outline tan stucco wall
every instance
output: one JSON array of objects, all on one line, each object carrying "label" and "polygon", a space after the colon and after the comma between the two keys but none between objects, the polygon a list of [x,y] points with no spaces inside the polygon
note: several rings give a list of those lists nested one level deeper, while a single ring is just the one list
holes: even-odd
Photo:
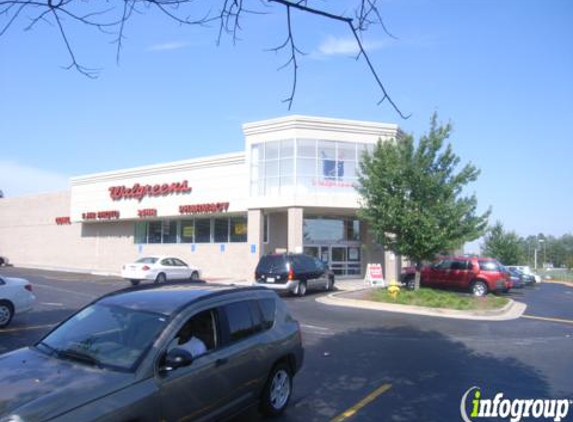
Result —
[{"label": "tan stucco wall", "polygon": [[[63,225],[59,226],[55,222],[55,217],[69,216],[70,204],[70,192],[64,192],[13,198],[5,198],[0,201],[0,255],[6,255],[14,266],[119,274],[124,263],[131,262],[139,255],[138,248],[133,239],[134,229],[131,221]],[[190,244],[147,244],[142,246],[141,254],[175,255],[187,262],[199,266],[202,270],[206,278],[248,278],[252,276],[253,259],[244,259],[250,256],[249,243],[225,243],[225,251],[221,252],[219,243],[212,244],[197,244],[193,253]]]}]

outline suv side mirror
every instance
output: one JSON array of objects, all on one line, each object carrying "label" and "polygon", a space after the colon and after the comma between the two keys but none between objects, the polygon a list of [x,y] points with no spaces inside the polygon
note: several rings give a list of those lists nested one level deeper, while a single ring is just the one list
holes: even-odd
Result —
[{"label": "suv side mirror", "polygon": [[193,357],[191,353],[184,349],[178,348],[174,348],[168,352],[165,356],[165,362],[163,366],[163,370],[167,372],[183,367],[189,366],[193,361]]}]

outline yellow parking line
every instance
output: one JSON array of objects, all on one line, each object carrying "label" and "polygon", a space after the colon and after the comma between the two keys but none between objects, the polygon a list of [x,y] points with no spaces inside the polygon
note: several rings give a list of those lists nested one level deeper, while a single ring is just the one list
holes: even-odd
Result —
[{"label": "yellow parking line", "polygon": [[564,323],[569,324],[573,324],[573,320],[564,319],[556,318],[543,317],[528,315],[522,315],[522,318],[526,318],[536,320],[546,321],[553,322]]},{"label": "yellow parking line", "polygon": [[382,394],[386,392],[391,388],[391,384],[384,384],[378,388],[356,404],[345,411],[333,419],[328,422],[341,422],[351,417],[357,413],[361,409],[370,403]]},{"label": "yellow parking line", "polygon": [[27,327],[15,328],[4,329],[0,329],[0,334],[4,333],[17,332],[19,331],[34,330],[46,328],[50,328],[56,325],[54,324],[47,324],[43,325],[40,325]]}]

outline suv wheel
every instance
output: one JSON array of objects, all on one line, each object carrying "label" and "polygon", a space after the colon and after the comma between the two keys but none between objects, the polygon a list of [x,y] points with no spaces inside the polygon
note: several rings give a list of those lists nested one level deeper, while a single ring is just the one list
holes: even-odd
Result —
[{"label": "suv wheel", "polygon": [[163,283],[167,281],[166,275],[163,273],[159,273],[156,278],[155,281],[155,283]]},{"label": "suv wheel", "polygon": [[295,295],[301,297],[305,296],[307,291],[307,286],[306,281],[300,281],[298,284],[298,285],[294,292]]},{"label": "suv wheel", "polygon": [[473,283],[471,289],[473,295],[478,297],[482,297],[488,294],[488,288],[485,282],[478,280]]},{"label": "suv wheel", "polygon": [[14,313],[14,309],[11,303],[7,301],[0,301],[0,328],[4,328],[5,327],[9,324],[13,317]]},{"label": "suv wheel", "polygon": [[136,286],[140,284],[140,280],[132,279],[131,278],[130,283],[134,286]]},{"label": "suv wheel", "polygon": [[332,290],[334,283],[334,279],[329,277],[327,280],[325,288],[326,291],[328,291]]},{"label": "suv wheel", "polygon": [[281,363],[274,367],[270,374],[264,389],[261,402],[261,412],[267,416],[278,416],[284,411],[287,406],[291,396],[292,390],[292,378],[290,368],[285,363]]}]

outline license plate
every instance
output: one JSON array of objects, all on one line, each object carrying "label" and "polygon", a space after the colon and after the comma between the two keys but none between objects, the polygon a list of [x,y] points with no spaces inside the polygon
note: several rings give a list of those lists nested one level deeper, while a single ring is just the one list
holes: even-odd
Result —
[{"label": "license plate", "polygon": [[269,277],[265,280],[269,283],[273,283],[275,282],[275,278],[273,277]]}]

